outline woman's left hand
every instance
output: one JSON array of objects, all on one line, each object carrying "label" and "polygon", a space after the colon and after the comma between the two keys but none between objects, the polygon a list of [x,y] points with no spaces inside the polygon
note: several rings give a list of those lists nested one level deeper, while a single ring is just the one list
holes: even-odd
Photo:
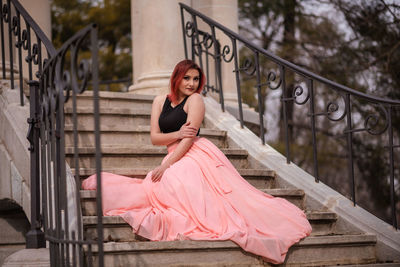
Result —
[{"label": "woman's left hand", "polygon": [[157,167],[152,171],[152,176],[151,178],[153,182],[159,182],[161,179],[163,174],[168,167],[169,166],[163,165],[161,165]]}]

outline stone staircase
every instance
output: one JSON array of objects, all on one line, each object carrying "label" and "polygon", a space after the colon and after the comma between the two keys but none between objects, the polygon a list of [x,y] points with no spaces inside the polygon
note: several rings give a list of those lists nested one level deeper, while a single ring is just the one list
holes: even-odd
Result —
[{"label": "stone staircase", "polygon": [[[274,171],[265,169],[262,164],[249,157],[247,151],[231,143],[227,133],[214,128],[210,122],[203,122],[200,135],[209,139],[221,149],[234,165],[242,176],[258,189],[274,196],[285,198],[305,211],[313,229],[311,236],[290,247],[284,266],[310,266],[367,264],[376,263],[376,236],[362,233],[343,231],[336,214],[326,210],[313,210],[306,206],[304,191],[297,189],[277,188]],[[183,241],[151,242],[133,234],[130,227],[118,216],[103,217],[105,242],[104,247],[105,266],[271,266],[259,257],[245,252],[232,241],[211,242],[207,241]],[[166,148],[152,146],[150,142],[150,119],[151,105],[153,97],[123,93],[100,92],[100,98],[102,157],[103,171],[139,178],[145,177],[146,173],[159,164],[167,152]],[[89,91],[78,97],[78,123],[77,128],[79,132],[79,173],[82,180],[95,172],[92,98]],[[80,191],[84,230],[86,238],[96,239],[96,212],[95,191]],[[73,158],[73,131],[71,102],[65,108],[65,124],[66,158],[73,172],[76,173]],[[98,262],[97,249],[94,245],[92,256],[94,263]]]}]

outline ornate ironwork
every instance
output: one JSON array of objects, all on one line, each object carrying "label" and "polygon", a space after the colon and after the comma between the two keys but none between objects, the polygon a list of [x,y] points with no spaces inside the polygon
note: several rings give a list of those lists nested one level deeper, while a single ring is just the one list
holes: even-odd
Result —
[{"label": "ornate ironwork", "polygon": [[[81,30],[72,37],[57,51],[37,24],[17,0],[2,0],[0,9],[1,49],[3,79],[11,79],[11,88],[15,88],[14,75],[18,75],[21,100],[21,105],[24,105],[24,85],[28,84],[30,89],[29,99],[30,109],[29,128],[27,136],[30,145],[29,150],[31,154],[31,229],[27,235],[27,248],[34,248],[45,247],[49,241],[51,266],[93,266],[93,261],[91,248],[96,245],[98,253],[98,266],[104,266],[103,253],[103,236],[101,196],[101,154],[100,149],[98,87],[99,87],[97,54],[98,46],[96,25],[92,24]],[[77,131],[77,95],[82,93],[89,88],[93,91],[95,149],[96,153],[96,172],[99,186],[97,192],[98,235],[97,240],[86,240],[83,235],[80,201],[79,161]],[[71,172],[65,160],[64,115],[64,106],[71,99],[73,111],[72,117],[74,132],[74,158],[75,178]],[[76,185],[74,196],[68,195],[73,191],[67,191],[67,180]],[[90,52],[90,58],[82,58],[83,50]],[[70,204],[73,198],[77,206],[71,209]],[[5,51],[6,46],[9,51],[7,59]],[[10,69],[6,72],[6,60]],[[77,220],[73,223],[69,220],[73,217]],[[8,44],[4,41],[8,35]],[[23,60],[23,50],[26,55]],[[70,214],[73,210],[77,214]],[[34,68],[38,69],[33,73]]]},{"label": "ornate ironwork", "polygon": [[[394,189],[394,182],[395,168],[394,155],[394,150],[399,147],[399,137],[393,135],[393,110],[400,107],[400,101],[376,97],[355,90],[322,77],[277,56],[247,40],[241,36],[208,17],[184,4],[180,3],[184,46],[186,59],[189,50],[197,52],[191,54],[191,59],[197,61],[202,67],[203,61],[209,57],[204,56],[204,50],[214,48],[216,57],[210,57],[213,60],[218,61],[219,67],[222,62],[226,63],[233,62],[233,66],[229,65],[235,75],[236,81],[239,116],[240,123],[243,128],[242,101],[241,96],[242,92],[240,74],[241,73],[254,77],[257,90],[257,96],[260,108],[259,113],[260,137],[264,145],[264,134],[263,117],[261,88],[265,87],[271,90],[282,90],[281,100],[283,111],[283,121],[285,133],[285,144],[287,163],[291,162],[290,144],[291,140],[289,130],[293,122],[288,120],[288,112],[294,112],[289,107],[289,102],[294,103],[303,108],[308,107],[307,113],[309,118],[313,151],[313,162],[314,176],[317,182],[319,181],[317,138],[317,118],[321,116],[328,118],[332,122],[345,122],[346,124],[340,136],[346,136],[346,144],[349,180],[351,191],[351,199],[356,203],[354,168],[354,153],[353,149],[354,133],[363,132],[373,135],[382,135],[387,134],[389,153],[391,200],[393,226],[397,228]],[[353,110],[353,106],[356,101],[361,101],[377,107],[372,113],[366,116],[363,122],[364,127],[359,128],[360,120]],[[338,99],[325,103],[323,111],[318,108],[325,101],[323,97],[317,97],[315,82],[322,84],[321,88],[325,88],[338,94]],[[260,56],[278,66],[279,74],[272,70],[264,75],[260,65]],[[300,76],[304,81],[289,89],[286,79],[288,73]],[[215,33],[216,28],[225,39],[230,40],[230,44],[216,45]],[[200,46],[199,35],[212,37],[213,42],[208,43],[207,48]],[[249,51],[244,58],[239,58],[238,47],[246,47]],[[223,78],[221,72],[215,72],[216,80],[220,81],[222,93],[222,82]],[[224,110],[224,99],[220,98],[221,106]],[[197,21],[202,21],[200,30]],[[208,33],[205,28],[211,29]],[[263,76],[266,81],[261,81]],[[318,91],[323,90],[318,87]]]}]

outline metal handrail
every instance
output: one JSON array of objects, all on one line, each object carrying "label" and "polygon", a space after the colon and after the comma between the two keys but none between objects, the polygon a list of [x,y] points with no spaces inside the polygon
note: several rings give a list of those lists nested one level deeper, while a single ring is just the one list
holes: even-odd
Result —
[{"label": "metal handrail", "polygon": [[[400,107],[400,101],[373,96],[353,89],[330,80],[305,69],[277,56],[244,38],[221,24],[190,7],[180,2],[183,39],[185,51],[185,57],[189,58],[188,50],[191,50],[191,59],[199,62],[200,66],[203,67],[203,60],[207,61],[206,71],[210,58],[215,61],[217,67],[217,62],[234,63],[233,70],[236,79],[237,101],[241,128],[244,124],[241,94],[242,94],[240,73],[244,72],[249,76],[255,76],[258,100],[260,136],[261,142],[265,145],[264,123],[261,99],[261,88],[266,87],[272,90],[281,89],[282,93],[281,99],[283,110],[283,121],[285,129],[285,152],[288,165],[292,158],[290,148],[291,139],[289,126],[292,122],[288,120],[288,102],[299,105],[309,104],[308,116],[310,121],[313,161],[313,173],[317,183],[320,179],[319,175],[316,117],[324,116],[331,121],[347,121],[342,136],[346,137],[349,184],[352,202],[356,205],[355,178],[354,170],[355,160],[353,148],[354,134],[358,132],[366,132],[372,135],[382,135],[386,133],[385,137],[388,141],[387,147],[389,151],[390,179],[390,189],[392,221],[392,225],[397,228],[396,207],[396,201],[394,185],[395,166],[394,157],[394,150],[400,147],[396,142],[400,142],[398,137],[393,131],[393,123],[394,110]],[[336,101],[327,103],[326,110],[316,113],[317,107],[315,99],[316,91],[314,87],[315,82],[322,83],[326,88],[334,90],[343,104],[343,110],[340,110],[340,105]],[[375,105],[374,110],[375,114],[368,115],[364,120],[364,128],[355,128],[352,116],[352,102],[355,98]],[[261,56],[277,65],[279,70],[278,76],[274,71],[269,71],[265,78],[267,82],[262,82],[261,69],[259,61]],[[307,91],[303,89],[303,85],[299,84],[288,91],[285,75],[289,70],[303,78]],[[246,59],[243,64],[239,66],[240,61],[238,51],[239,43],[249,50],[253,60]],[[215,30],[229,38],[231,44],[220,47]],[[379,118],[383,113],[384,125],[380,129],[376,129],[379,124]],[[223,78],[221,72],[215,71],[215,75],[220,82]],[[224,110],[224,100],[220,94],[221,109]],[[202,28],[198,27],[198,20],[202,21]],[[206,52],[214,48],[214,53],[210,54]]]},{"label": "metal handrail", "polygon": [[28,23],[27,23],[41,41],[45,47],[48,52],[50,57],[52,57],[56,54],[56,50],[52,43],[47,37],[45,33],[43,32],[39,26],[29,14],[22,6],[17,0],[11,0],[11,1],[16,9],[17,10],[19,11],[22,16]]},{"label": "metal handrail", "polygon": [[[39,78],[43,65],[44,61],[42,57],[42,44],[47,52],[49,57],[56,55],[56,50],[51,42],[38,25],[17,0],[6,0],[6,3],[1,2],[0,14],[1,20],[1,40],[2,70],[3,68],[2,76],[4,80],[6,77],[6,65],[4,35],[4,23],[8,24],[8,42],[9,56],[10,72],[11,88],[15,89],[14,78],[14,50],[13,46],[15,45],[17,49],[18,59],[18,64],[17,71],[19,75],[20,103],[23,107],[24,104],[23,89],[24,82],[23,65],[23,61],[27,62],[29,67],[28,72],[28,80],[33,80],[32,65],[37,65],[39,69],[35,76]],[[22,50],[26,50],[28,54],[25,59],[22,59]],[[32,30],[36,36],[36,42],[33,42],[31,35]],[[22,29],[22,18],[25,23],[25,29]]]},{"label": "metal handrail", "polygon": [[[104,266],[101,185],[100,116],[99,115],[98,42],[96,25],[92,24],[81,30],[69,39],[57,50],[29,14],[17,0],[1,0],[0,18],[2,67],[3,71],[2,79],[7,79],[6,70],[5,34],[8,34],[8,43],[10,68],[11,88],[14,89],[14,73],[19,74],[20,104],[24,106],[24,92],[23,88],[26,80],[29,87],[30,116],[28,120],[29,127],[27,138],[30,144],[30,150],[31,228],[27,235],[26,248],[37,248],[46,247],[46,240],[49,246],[51,266],[93,266],[92,246],[96,244],[98,255],[98,266]],[[97,240],[86,239],[83,235],[82,219],[80,203],[80,185],[77,122],[77,95],[85,91],[90,83],[93,92],[95,151],[97,183],[97,212],[98,216],[97,229]],[[67,167],[65,155],[64,112],[64,104],[72,98],[73,145],[74,153],[73,164],[75,168],[75,178]],[[72,209],[69,205],[73,199],[68,198],[67,179],[76,184],[74,197],[76,206]],[[90,58],[84,59],[79,56],[81,50],[90,50]],[[37,65],[37,72],[33,76],[33,65]],[[22,50],[26,51],[27,55],[23,61]],[[24,68],[27,63],[28,73],[24,75]],[[47,55],[42,55],[42,47],[46,49]],[[71,217],[76,219],[72,225],[69,221]],[[19,61],[14,69],[14,59]],[[31,37],[32,30],[36,38]],[[77,213],[71,215],[70,210]],[[26,28],[22,27],[23,20]]]},{"label": "metal handrail", "polygon": [[365,99],[393,105],[400,106],[400,101],[377,97],[366,94],[330,80],[288,61],[274,54],[251,42],[214,20],[208,17],[183,3],[179,3],[179,5],[190,13],[201,18],[205,22],[216,27],[222,31],[230,37],[232,37],[240,41],[248,46],[249,48],[259,52],[268,57],[273,61],[291,69],[304,76],[306,76],[318,81],[329,85],[340,90]]}]

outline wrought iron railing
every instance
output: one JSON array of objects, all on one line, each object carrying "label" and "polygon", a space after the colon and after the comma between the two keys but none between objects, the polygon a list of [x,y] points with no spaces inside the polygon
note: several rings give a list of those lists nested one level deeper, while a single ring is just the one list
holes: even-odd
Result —
[{"label": "wrought iron railing", "polygon": [[[395,177],[400,181],[399,166],[395,152],[400,146],[398,133],[393,131],[393,124],[394,118],[398,119],[400,101],[370,96],[329,80],[283,59],[256,45],[217,22],[184,4],[180,3],[183,38],[186,59],[190,55],[208,74],[212,65],[209,61],[214,62],[215,87],[220,91],[219,100],[223,111],[224,109],[223,89],[221,81],[228,79],[235,80],[237,92],[237,101],[240,124],[244,125],[243,117],[241,75],[255,78],[255,86],[257,90],[260,135],[261,143],[265,144],[264,116],[261,89],[281,90],[281,96],[280,100],[283,107],[283,121],[285,150],[288,165],[292,160],[291,141],[291,128],[294,124],[293,120],[288,118],[288,111],[290,107],[293,112],[294,103],[299,107],[309,104],[308,108],[303,114],[309,118],[309,128],[311,137],[312,153],[312,170],[316,183],[320,180],[317,145],[319,133],[323,132],[319,123],[318,118],[326,118],[329,123],[344,122],[344,126],[338,127],[340,134],[334,138],[345,138],[347,169],[349,179],[350,197],[356,206],[356,200],[354,150],[355,134],[362,133],[380,136],[386,143],[386,155],[389,154],[387,163],[390,169],[388,177],[376,177],[376,179],[390,179],[390,198],[392,225],[397,228],[396,210]],[[362,114],[352,110],[357,104],[370,105],[371,113],[362,118]],[[221,77],[221,64],[232,65],[232,77]],[[299,76],[302,81],[290,89],[288,85],[288,74]],[[326,101],[321,94],[323,88],[336,94],[334,101]],[[261,60],[270,62],[278,71],[272,70],[265,71],[260,64]],[[248,57],[240,58],[239,48],[246,49]],[[228,44],[222,45],[217,41],[223,38],[227,39]],[[206,87],[214,87],[208,83]],[[358,128],[361,121],[363,126]],[[317,82],[321,86],[316,86]]]},{"label": "wrought iron railing", "polygon": [[[11,89],[19,87],[21,105],[24,105],[24,86],[29,85],[30,118],[28,118],[29,129],[27,137],[30,143],[31,167],[31,229],[27,235],[27,248],[35,248],[46,247],[46,240],[49,245],[51,266],[92,266],[92,246],[98,246],[97,266],[103,266],[103,235],[101,191],[101,156],[100,147],[98,90],[99,84],[97,55],[98,51],[97,30],[96,24],[90,25],[78,32],[57,50],[32,18],[17,0],[1,0],[1,44],[2,78],[11,80]],[[80,186],[77,119],[77,95],[85,91],[89,83],[93,93],[93,109],[95,145],[96,171],[98,182],[96,203],[98,218],[96,240],[86,240],[83,234],[80,200]],[[73,147],[69,148],[73,151],[74,157],[70,163],[74,168],[74,176],[68,166],[65,155],[64,106],[70,98],[72,102],[72,118],[74,141]],[[14,78],[17,74],[19,83],[15,85]],[[89,58],[84,58],[87,52],[91,52]]]}]

